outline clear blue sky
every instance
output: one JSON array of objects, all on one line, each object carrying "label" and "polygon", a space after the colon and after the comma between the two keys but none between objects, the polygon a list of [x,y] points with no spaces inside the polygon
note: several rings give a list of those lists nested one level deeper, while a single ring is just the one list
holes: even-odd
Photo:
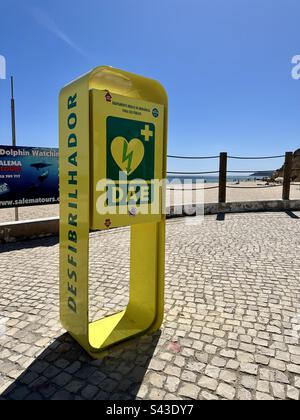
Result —
[{"label": "clear blue sky", "polygon": [[[108,0],[2,0],[0,20],[0,53],[7,58],[7,73],[15,76],[18,144],[26,146],[58,146],[57,107],[59,89],[66,83],[97,65],[106,64],[160,80],[168,91],[170,103],[169,154],[210,155],[224,150],[232,154],[245,155],[277,154],[300,147],[300,81],[291,79],[292,56],[300,53],[300,0]],[[0,144],[10,144],[9,81],[0,80]],[[215,169],[217,162],[181,162],[169,160],[169,170]],[[255,162],[243,168],[272,169],[276,162],[266,163]]]}]

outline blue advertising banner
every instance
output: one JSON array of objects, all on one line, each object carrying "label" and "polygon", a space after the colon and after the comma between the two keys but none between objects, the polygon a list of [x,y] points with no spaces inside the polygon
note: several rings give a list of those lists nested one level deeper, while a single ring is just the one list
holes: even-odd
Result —
[{"label": "blue advertising banner", "polygon": [[14,147],[10,146],[0,146],[0,208],[6,208],[52,204],[59,203],[58,157],[59,153],[58,149],[48,148]]}]

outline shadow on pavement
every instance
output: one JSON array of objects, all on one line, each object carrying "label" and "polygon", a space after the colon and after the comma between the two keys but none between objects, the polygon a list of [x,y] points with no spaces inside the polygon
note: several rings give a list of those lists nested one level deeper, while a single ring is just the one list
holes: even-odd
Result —
[{"label": "shadow on pavement", "polygon": [[218,213],[217,216],[216,220],[219,221],[225,221],[225,213]]},{"label": "shadow on pavement", "polygon": [[0,254],[3,253],[20,250],[29,249],[40,247],[50,247],[58,244],[59,240],[58,236],[51,236],[51,237],[35,239],[31,239],[27,241],[18,242],[10,243],[0,243]]},{"label": "shadow on pavement", "polygon": [[290,211],[285,211],[286,214],[290,217],[294,219],[299,219],[299,215],[298,217],[294,212]]},{"label": "shadow on pavement", "polygon": [[48,347],[6,391],[0,396],[2,400],[68,400],[132,400],[136,398],[142,382],[160,337],[160,332],[150,336],[142,337],[131,341],[110,351],[109,355],[100,360],[92,360],[74,340],[67,334],[60,337]]}]

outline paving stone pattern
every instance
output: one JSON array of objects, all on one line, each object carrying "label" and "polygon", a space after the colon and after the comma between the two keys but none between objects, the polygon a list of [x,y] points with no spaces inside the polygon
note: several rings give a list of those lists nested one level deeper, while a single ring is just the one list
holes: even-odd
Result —
[{"label": "paving stone pattern", "polygon": [[[49,399],[56,400],[83,399],[149,399],[153,400],[210,399],[264,400],[281,399],[299,400],[300,382],[300,230],[299,213],[263,213],[259,214],[226,215],[225,220],[208,215],[202,223],[187,223],[187,218],[167,222],[166,293],[165,321],[161,331],[149,337],[143,337],[111,350],[103,360],[92,361],[60,326],[58,314],[58,244],[55,238],[0,246],[1,293],[0,298],[0,399],[29,400]],[[129,244],[130,234],[128,229],[91,234],[91,320],[96,319],[124,308],[128,301]]]}]

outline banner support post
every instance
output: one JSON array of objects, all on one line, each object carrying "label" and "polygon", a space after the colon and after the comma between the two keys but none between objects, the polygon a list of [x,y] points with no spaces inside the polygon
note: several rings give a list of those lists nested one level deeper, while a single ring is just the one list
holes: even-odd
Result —
[{"label": "banner support post", "polygon": [[[14,90],[14,80],[12,75],[11,78],[11,113],[12,133],[12,145],[14,148],[17,144],[16,143],[16,128],[15,113],[15,109]],[[19,211],[18,207],[15,207],[15,221],[19,221]]]}]

